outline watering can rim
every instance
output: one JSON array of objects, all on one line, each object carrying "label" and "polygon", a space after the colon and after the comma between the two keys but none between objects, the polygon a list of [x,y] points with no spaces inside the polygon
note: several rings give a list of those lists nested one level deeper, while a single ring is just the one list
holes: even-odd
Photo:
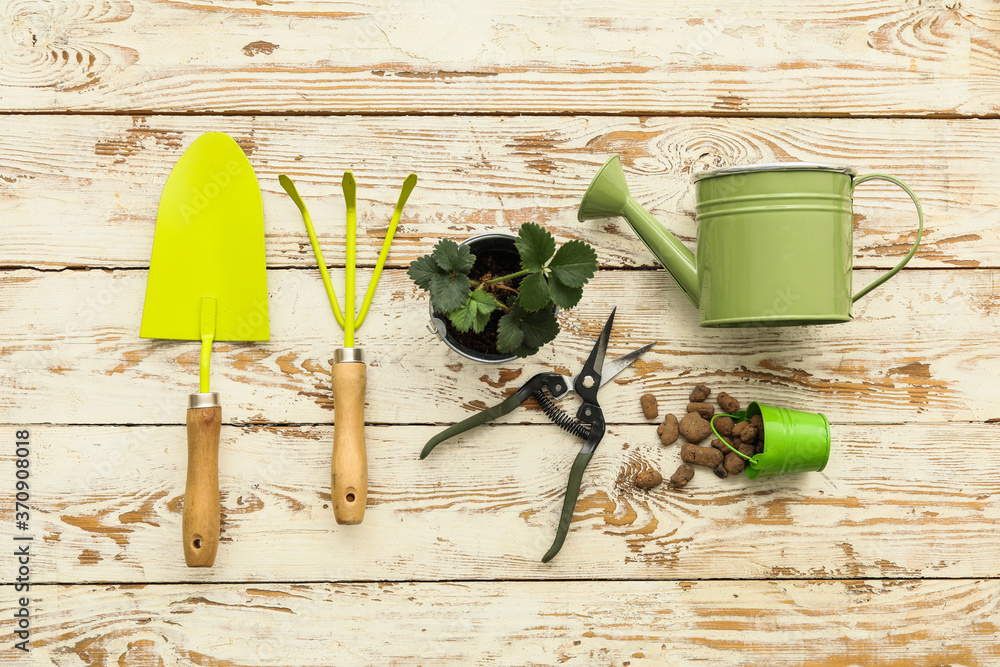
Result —
[{"label": "watering can rim", "polygon": [[826,171],[845,174],[853,178],[858,174],[852,166],[821,163],[803,162],[775,162],[773,163],[760,163],[729,166],[695,173],[691,177],[691,181],[695,183],[702,180],[719,176],[772,171]]}]

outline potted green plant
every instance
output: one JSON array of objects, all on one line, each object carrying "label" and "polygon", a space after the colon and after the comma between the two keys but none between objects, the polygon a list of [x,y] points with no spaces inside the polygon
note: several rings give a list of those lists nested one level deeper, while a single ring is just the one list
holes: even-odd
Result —
[{"label": "potted green plant", "polygon": [[516,237],[508,234],[485,234],[460,243],[444,238],[436,244],[432,253],[418,258],[410,264],[408,275],[421,288],[430,293],[433,330],[451,347],[468,358],[495,363],[533,355],[560,332],[556,314],[558,308],[570,309],[580,301],[583,286],[592,278],[598,267],[596,251],[584,241],[570,240],[557,249],[553,235],[536,223],[524,223]]}]

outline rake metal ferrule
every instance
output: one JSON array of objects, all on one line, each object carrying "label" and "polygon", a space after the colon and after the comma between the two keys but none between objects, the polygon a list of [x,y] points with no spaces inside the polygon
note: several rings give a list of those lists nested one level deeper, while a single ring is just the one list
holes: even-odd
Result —
[{"label": "rake metal ferrule", "polygon": [[188,409],[220,407],[219,393],[215,392],[208,392],[206,393],[198,393],[189,395],[188,400]]},{"label": "rake metal ferrule", "polygon": [[358,347],[346,347],[336,349],[334,353],[334,364],[345,363],[364,363],[363,352],[362,348]]}]

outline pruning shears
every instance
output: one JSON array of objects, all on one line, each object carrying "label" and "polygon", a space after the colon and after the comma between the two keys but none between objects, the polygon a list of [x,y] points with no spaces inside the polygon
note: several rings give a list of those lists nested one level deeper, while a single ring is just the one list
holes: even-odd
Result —
[{"label": "pruning shears", "polygon": [[[606,432],[604,416],[597,399],[598,390],[623,370],[631,365],[656,343],[651,343],[604,364],[616,309],[614,308],[580,373],[572,378],[557,373],[541,373],[534,376],[504,401],[446,429],[432,437],[423,448],[419,459],[424,459],[438,444],[461,433],[511,412],[529,398],[534,398],[550,421],[585,442],[576,457],[571,469],[555,541],[541,560],[547,563],[559,552],[566,538],[579,494],[583,473]],[[553,402],[566,396],[572,389],[583,399],[574,419]]]}]

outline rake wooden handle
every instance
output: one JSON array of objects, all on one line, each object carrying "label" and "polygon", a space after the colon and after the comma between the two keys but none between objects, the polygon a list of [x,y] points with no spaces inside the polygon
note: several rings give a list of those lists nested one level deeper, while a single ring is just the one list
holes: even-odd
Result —
[{"label": "rake wooden handle", "polygon": [[209,567],[213,565],[217,551],[220,533],[220,504],[218,470],[218,453],[221,423],[221,407],[217,405],[209,407],[192,407],[187,410],[188,461],[186,487],[183,506],[183,532],[185,560],[189,567]]},{"label": "rake wooden handle", "polygon": [[338,524],[352,525],[361,523],[364,517],[367,495],[367,458],[364,428],[364,417],[366,382],[366,364],[358,361],[339,361],[332,365],[332,389],[334,404],[334,440],[331,470],[331,491],[335,517]]}]

